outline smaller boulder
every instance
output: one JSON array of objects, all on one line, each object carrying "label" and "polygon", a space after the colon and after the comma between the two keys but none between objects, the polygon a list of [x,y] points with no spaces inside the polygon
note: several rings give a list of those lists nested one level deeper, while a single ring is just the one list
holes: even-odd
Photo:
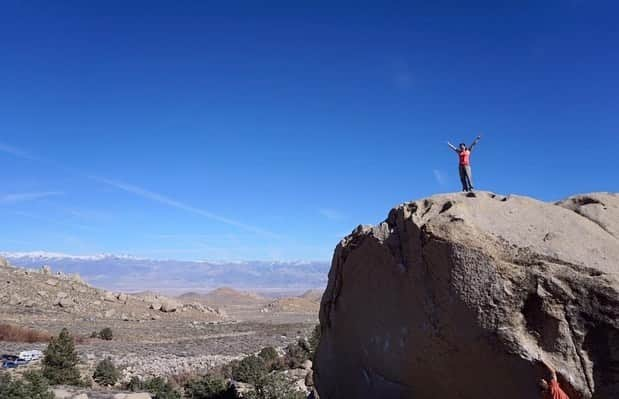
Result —
[{"label": "smaller boulder", "polygon": [[123,393],[119,393],[114,395],[112,398],[115,399],[151,399],[151,398],[150,394],[146,393],[131,393],[127,394]]},{"label": "smaller boulder", "polygon": [[73,394],[63,389],[52,389],[55,399],[70,399],[73,395]]},{"label": "smaller boulder", "polygon": [[160,310],[163,312],[169,313],[170,312],[174,312],[182,307],[182,304],[173,300],[169,299],[162,301]]},{"label": "smaller boulder", "polygon": [[246,397],[256,392],[254,385],[246,383],[244,383],[236,381],[231,381],[230,386],[236,397],[242,397],[240,398]]},{"label": "smaller boulder", "polygon": [[116,296],[117,299],[121,302],[126,303],[128,299],[128,295],[123,293],[118,293]]},{"label": "smaller boulder", "polygon": [[13,306],[21,304],[23,302],[23,298],[17,295],[12,295],[9,300],[9,305]]},{"label": "smaller boulder", "polygon": [[63,297],[58,299],[57,304],[58,305],[61,307],[66,308],[71,307],[74,303],[70,298],[66,297]]},{"label": "smaller boulder", "polygon": [[103,300],[109,302],[116,302],[117,298],[116,297],[112,292],[106,291],[103,295]]},{"label": "smaller boulder", "polygon": [[70,276],[70,281],[74,282],[72,283],[82,284],[82,285],[86,284],[85,282],[79,274],[75,273]]}]

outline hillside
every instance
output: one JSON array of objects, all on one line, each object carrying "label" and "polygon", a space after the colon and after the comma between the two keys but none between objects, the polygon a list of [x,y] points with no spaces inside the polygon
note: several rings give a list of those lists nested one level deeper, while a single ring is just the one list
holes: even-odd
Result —
[{"label": "hillside", "polygon": [[300,298],[302,298],[312,302],[317,302],[319,303],[321,299],[323,294],[323,290],[319,290],[313,289],[315,290],[308,290],[301,295],[300,294]]},{"label": "hillside", "polygon": [[[251,306],[232,306],[233,311],[230,315],[224,310],[199,302],[194,294],[182,298],[171,298],[152,292],[142,292],[136,295],[104,290],[85,283],[79,276],[55,272],[48,267],[28,269],[11,266],[5,259],[0,258],[0,317],[1,323],[45,336],[58,334],[62,328],[68,328],[78,339],[77,349],[80,354],[80,367],[86,375],[91,375],[96,362],[111,355],[115,363],[123,368],[123,378],[126,383],[132,376],[163,376],[202,372],[239,356],[255,352],[266,346],[285,346],[294,341],[298,331],[310,331],[317,322],[317,313],[287,313],[280,315],[259,312],[269,302],[250,294],[242,293],[229,289],[217,290],[213,297],[219,299],[219,303],[251,303]],[[8,340],[1,342],[2,353],[18,353],[24,350],[45,349],[45,342],[32,343],[2,336]],[[91,336],[105,328],[111,328],[114,340],[106,341]]]},{"label": "hillside", "polygon": [[27,269],[10,266],[4,259],[0,264],[0,279],[3,283],[3,288],[0,292],[0,312],[5,320],[19,321],[28,318],[33,314],[50,318],[67,317],[83,317],[107,320],[149,320],[155,318],[163,318],[210,320],[218,320],[223,319],[217,310],[198,304],[182,303],[167,297],[154,295],[135,296],[96,288],[84,282],[78,274],[55,273],[47,266],[36,269]]}]

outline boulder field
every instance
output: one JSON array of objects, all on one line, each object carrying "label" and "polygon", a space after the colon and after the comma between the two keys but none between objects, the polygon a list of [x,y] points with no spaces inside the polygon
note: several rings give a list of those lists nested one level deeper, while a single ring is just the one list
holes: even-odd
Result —
[{"label": "boulder field", "polygon": [[503,196],[487,192],[438,195],[422,200],[402,204],[391,210],[386,220],[375,226],[360,226],[338,244],[334,254],[327,289],[322,298],[320,312],[322,338],[315,358],[314,377],[321,399],[388,398],[489,398],[516,399],[540,397],[538,381],[547,374],[538,359],[543,359],[556,367],[560,384],[572,398],[619,399],[619,194],[597,193],[574,196],[554,204],[520,196]]}]

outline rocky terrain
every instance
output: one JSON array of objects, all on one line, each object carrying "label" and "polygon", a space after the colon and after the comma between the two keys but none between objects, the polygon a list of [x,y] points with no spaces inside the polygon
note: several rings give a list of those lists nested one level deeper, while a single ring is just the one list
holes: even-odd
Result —
[{"label": "rocky terrain", "polygon": [[274,299],[259,295],[255,293],[238,291],[228,287],[224,287],[202,294],[192,292],[181,295],[176,298],[183,302],[199,303],[211,308],[215,308],[236,319],[260,321],[266,319],[273,321],[289,322],[294,321],[302,322],[310,320],[318,314],[320,299],[322,295],[322,290],[309,290],[298,296],[286,296]]},{"label": "rocky terrain", "polygon": [[[307,335],[317,323],[317,307],[311,312],[284,313],[276,311],[267,314],[259,312],[272,301],[250,294],[239,293],[231,289],[217,290],[209,296],[189,295],[173,298],[149,292],[134,295],[108,291],[90,286],[78,276],[54,272],[48,267],[29,269],[10,266],[6,260],[0,258],[0,322],[56,335],[65,326],[78,338],[77,349],[80,355],[83,374],[91,374],[97,362],[108,356],[122,369],[122,380],[127,382],[132,376],[145,377],[203,373],[213,367],[258,351],[265,346],[284,347],[302,335]],[[24,350],[45,348],[45,343],[0,342],[1,353],[15,353]],[[106,327],[112,328],[114,340],[108,341],[90,337],[93,332],[97,332]],[[252,298],[251,302],[241,303],[237,298]],[[243,314],[251,314],[252,318],[243,318]],[[239,311],[239,305],[245,306]]]},{"label": "rocky terrain", "polygon": [[539,397],[537,382],[545,375],[538,360],[543,359],[555,366],[560,383],[572,398],[614,399],[619,397],[619,195],[606,193],[578,195],[556,203],[546,203],[520,196],[501,196],[486,192],[440,195],[400,205],[392,210],[385,221],[376,226],[360,226],[337,246],[320,310],[322,337],[316,358],[315,379],[321,398],[473,398],[498,397],[510,399]]}]

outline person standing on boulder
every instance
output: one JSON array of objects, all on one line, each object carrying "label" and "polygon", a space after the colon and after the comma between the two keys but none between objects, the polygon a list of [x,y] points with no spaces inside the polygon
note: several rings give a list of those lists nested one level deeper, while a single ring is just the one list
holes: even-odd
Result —
[{"label": "person standing on boulder", "polygon": [[556,372],[554,368],[544,361],[540,359],[541,362],[551,374],[551,378],[549,383],[546,379],[541,379],[539,383],[540,387],[542,391],[542,399],[570,399],[568,395],[563,391],[559,385],[557,378]]},{"label": "person standing on boulder", "polygon": [[462,190],[468,192],[473,190],[471,167],[470,166],[470,155],[473,148],[479,141],[481,138],[481,136],[477,136],[471,145],[467,148],[466,144],[462,143],[457,148],[449,142],[447,142],[448,146],[458,154],[459,158],[459,174],[462,185]]}]

